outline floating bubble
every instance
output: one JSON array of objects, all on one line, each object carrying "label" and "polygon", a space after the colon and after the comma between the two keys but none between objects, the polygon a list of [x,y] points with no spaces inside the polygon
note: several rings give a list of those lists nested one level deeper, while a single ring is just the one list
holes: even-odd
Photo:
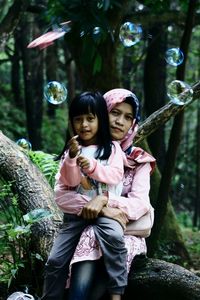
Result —
[{"label": "floating bubble", "polygon": [[170,99],[174,104],[179,105],[183,105],[187,102],[193,99],[193,90],[191,87],[191,86],[184,82],[179,80],[173,80],[168,86],[167,90],[167,94]]},{"label": "floating bubble", "polygon": [[67,90],[64,85],[56,81],[51,81],[45,86],[44,91],[44,96],[47,101],[52,104],[56,105],[60,104],[66,100],[67,98],[68,93]]},{"label": "floating bubble", "polygon": [[24,292],[14,292],[14,293],[10,295],[7,299],[8,300],[29,300],[27,299],[31,300],[34,300],[34,297],[32,295],[23,293]]},{"label": "floating bubble", "polygon": [[170,48],[172,49],[168,49],[165,54],[165,59],[167,63],[173,66],[178,66],[178,65],[182,64],[182,63],[184,59],[184,55],[182,51],[178,48]]},{"label": "floating bubble", "polygon": [[93,35],[97,35],[101,34],[101,28],[99,27],[94,27],[93,30]]},{"label": "floating bubble", "polygon": [[101,27],[94,27],[92,32],[93,38],[93,39],[96,43],[100,42],[100,41],[102,37],[103,32]]},{"label": "floating bubble", "polygon": [[22,139],[18,139],[16,142],[16,144],[26,150],[30,151],[32,148],[32,146],[30,142],[24,138],[20,138]]},{"label": "floating bubble", "polygon": [[122,43],[125,47],[130,47],[134,45],[140,41],[142,37],[142,28],[140,25],[134,24],[130,22],[126,22],[120,27],[119,38]]},{"label": "floating bubble", "polygon": [[104,0],[99,0],[97,3],[97,8],[100,9],[104,7]]}]

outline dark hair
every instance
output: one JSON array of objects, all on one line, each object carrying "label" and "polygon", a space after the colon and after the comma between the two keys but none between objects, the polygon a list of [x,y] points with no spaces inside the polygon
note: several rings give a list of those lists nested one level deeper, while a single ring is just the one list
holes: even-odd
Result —
[{"label": "dark hair", "polygon": [[[97,92],[92,92],[88,91],[78,95],[73,99],[69,108],[69,118],[73,129],[73,118],[80,115],[85,114],[91,113],[97,116],[98,120],[97,142],[98,148],[96,152],[96,158],[104,159],[108,159],[111,153],[112,142],[110,132],[109,120],[106,102],[101,93]],[[67,148],[67,144],[69,140],[69,134],[67,134],[65,146],[60,154],[56,159],[60,159],[64,153]]]}]

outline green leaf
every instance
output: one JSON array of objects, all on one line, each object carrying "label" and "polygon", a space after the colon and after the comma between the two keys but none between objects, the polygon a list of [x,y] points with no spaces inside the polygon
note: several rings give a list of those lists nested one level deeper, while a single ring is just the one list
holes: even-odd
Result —
[{"label": "green leaf", "polygon": [[52,216],[52,214],[48,209],[40,208],[39,209],[35,209],[24,215],[23,216],[24,221],[30,224],[32,224],[40,221],[41,220]]}]

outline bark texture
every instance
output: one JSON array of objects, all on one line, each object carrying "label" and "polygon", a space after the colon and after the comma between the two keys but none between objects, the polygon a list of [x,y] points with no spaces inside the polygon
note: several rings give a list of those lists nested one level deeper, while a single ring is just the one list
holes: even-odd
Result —
[{"label": "bark texture", "polygon": [[47,256],[51,246],[54,235],[61,220],[61,214],[54,202],[54,197],[52,189],[39,169],[30,161],[25,152],[21,151],[21,148],[0,132],[0,176],[7,180],[12,182],[15,190],[19,197],[19,203],[21,208],[24,213],[37,208],[45,208],[54,213],[51,219],[46,219],[38,224],[33,226],[33,239],[37,239],[36,247],[45,258]]},{"label": "bark texture", "polygon": [[140,261],[137,260],[133,263],[129,279],[129,285],[128,285],[124,299],[128,300],[134,298],[134,294],[135,295],[139,296],[135,298],[142,300],[146,299],[151,300],[195,300],[200,299],[200,278],[193,273],[178,265],[170,263],[165,262],[161,260],[155,259],[143,259]]}]

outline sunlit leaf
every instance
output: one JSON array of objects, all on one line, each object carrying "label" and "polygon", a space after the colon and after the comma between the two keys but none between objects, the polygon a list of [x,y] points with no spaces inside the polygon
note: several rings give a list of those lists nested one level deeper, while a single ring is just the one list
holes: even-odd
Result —
[{"label": "sunlit leaf", "polygon": [[23,216],[24,221],[30,224],[37,222],[39,222],[41,220],[52,216],[52,214],[48,209],[40,208],[39,209],[35,209],[24,215]]}]

